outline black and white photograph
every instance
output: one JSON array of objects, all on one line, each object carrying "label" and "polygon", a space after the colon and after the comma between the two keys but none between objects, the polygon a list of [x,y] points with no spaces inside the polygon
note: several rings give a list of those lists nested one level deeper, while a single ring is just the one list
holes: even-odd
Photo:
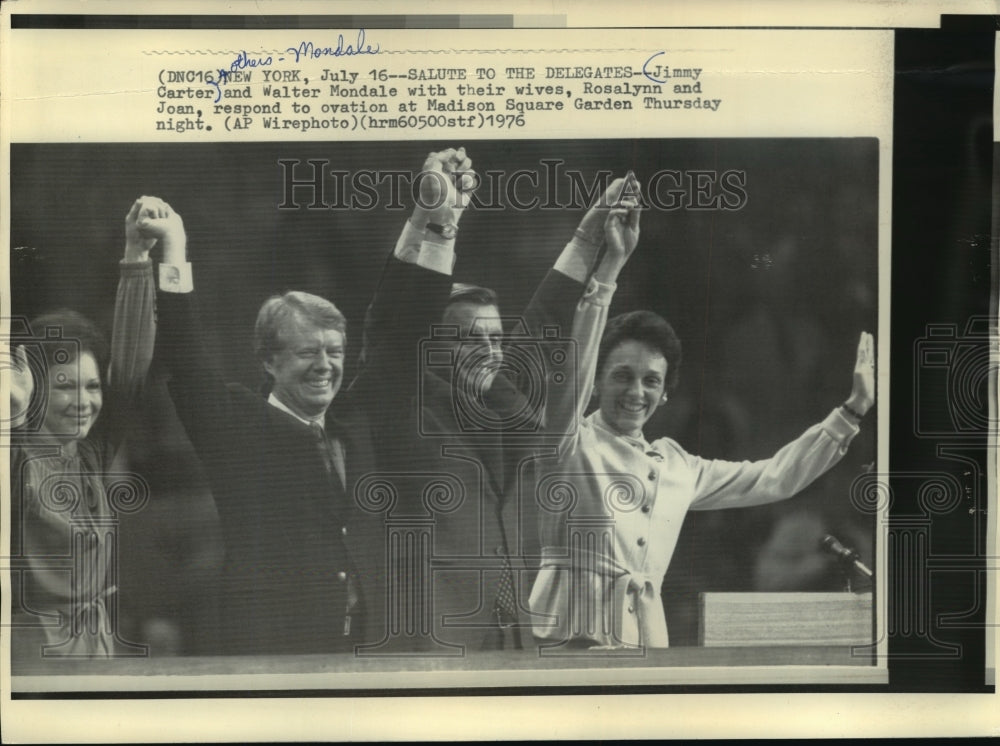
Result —
[{"label": "black and white photograph", "polygon": [[[32,672],[67,670],[62,656],[139,657],[139,669],[173,656],[233,656],[206,669],[240,671],[241,657],[332,654],[347,657],[351,669],[413,657],[481,669],[607,664],[608,656],[656,664],[655,650],[706,645],[775,646],[814,643],[801,662],[872,665],[875,629],[871,606],[876,517],[864,480],[876,458],[874,341],[877,318],[877,142],[869,139],[778,140],[480,141],[437,150],[434,143],[222,145],[15,145],[12,150],[12,310],[26,321],[23,344],[13,337],[24,410],[31,410],[18,456],[21,580],[13,658]],[[80,541],[94,556],[55,567],[53,545]],[[835,594],[822,619],[798,608],[802,592]],[[773,624],[726,632],[727,614],[773,615]],[[46,464],[53,443],[80,474],[76,483]],[[274,659],[275,672],[330,663]],[[725,595],[750,592],[761,601],[750,611]],[[96,190],[92,181],[106,163],[118,164]],[[87,467],[104,475],[105,489],[91,485]]]},{"label": "black and white photograph", "polygon": [[[2,299],[2,445],[5,452],[2,634],[6,708],[75,712],[189,706],[205,725],[172,723],[182,738],[282,738],[277,723],[248,736],[256,704],[306,715],[301,737],[368,740],[418,722],[409,737],[449,736],[505,716],[509,732],[561,738],[610,733],[606,708],[653,696],[672,712],[636,730],[653,737],[696,696],[684,733],[715,734],[718,709],[748,693],[769,702],[818,697],[792,719],[750,723],[745,733],[807,734],[840,694],[993,693],[994,533],[992,443],[995,397],[991,126],[980,91],[994,71],[952,55],[955,40],[986,38],[972,16],[942,21],[945,32],[830,22],[819,30],[721,27],[717,36],[671,15],[628,31],[586,13],[485,16],[449,7],[347,14],[347,5],[301,13],[280,2],[254,18],[237,7],[151,16],[109,1],[105,9],[5,12],[3,33],[37,54],[15,82],[4,137],[6,282]],[[581,714],[575,725],[544,724],[557,702]],[[920,129],[903,124],[936,97],[944,106]],[[85,41],[66,67],[52,49],[76,36]],[[830,725],[857,734],[863,725],[839,714]],[[71,732],[67,720],[47,724],[61,741]],[[124,736],[147,739],[152,718]]]}]

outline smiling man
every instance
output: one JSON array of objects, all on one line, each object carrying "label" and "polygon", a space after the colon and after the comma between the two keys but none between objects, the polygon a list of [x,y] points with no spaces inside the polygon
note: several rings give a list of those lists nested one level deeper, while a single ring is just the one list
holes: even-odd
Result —
[{"label": "smiling man", "polygon": [[331,301],[308,293],[293,290],[267,299],[259,310],[254,333],[255,351],[267,379],[264,394],[236,384],[227,384],[202,344],[191,268],[186,259],[186,239],[182,219],[166,207],[168,217],[146,223],[143,230],[158,237],[164,252],[159,274],[157,352],[170,371],[169,392],[211,486],[226,546],[220,592],[220,621],[217,628],[198,630],[203,648],[227,654],[268,654],[350,652],[358,642],[380,639],[384,627],[385,541],[381,516],[359,509],[353,498],[356,481],[375,469],[368,418],[353,396],[340,395],[348,337],[345,318]]},{"label": "smiling man", "polygon": [[346,320],[330,301],[299,291],[290,291],[281,296],[271,297],[260,309],[255,330],[255,346],[257,354],[271,383],[270,403],[302,419],[321,420],[337,393],[342,381],[345,350]]},{"label": "smiling man", "polygon": [[[587,212],[506,337],[496,294],[485,288],[450,281],[456,259],[455,238],[469,188],[454,190],[471,171],[471,158],[461,149],[430,154],[424,172],[439,168],[450,175],[444,206],[429,216],[417,206],[386,269],[366,320],[366,356],[400,347],[400,332],[427,316],[445,337],[437,337],[429,324],[424,326],[426,356],[410,354],[407,367],[396,373],[392,389],[404,394],[409,406],[386,402],[381,385],[367,409],[375,426],[381,474],[399,489],[390,519],[396,527],[414,516],[413,531],[427,531],[426,545],[411,540],[392,564],[400,618],[384,650],[419,650],[421,654],[513,650],[532,645],[527,595],[537,563],[537,505],[534,476],[543,459],[552,460],[561,429],[549,434],[547,409],[573,393],[562,376],[537,376],[542,366],[537,356],[562,345],[604,237],[604,221],[625,182],[621,178],[611,182]],[[557,339],[545,339],[547,331],[558,330]],[[423,203],[441,202],[421,194]]]}]

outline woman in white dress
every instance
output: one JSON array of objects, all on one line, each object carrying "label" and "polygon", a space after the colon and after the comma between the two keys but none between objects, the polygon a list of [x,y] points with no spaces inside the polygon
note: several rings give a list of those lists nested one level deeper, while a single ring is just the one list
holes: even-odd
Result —
[{"label": "woman in white dress", "polygon": [[[535,616],[534,635],[545,644],[567,644],[580,647],[668,646],[667,625],[660,591],[686,512],[758,505],[792,497],[837,463],[844,455],[875,395],[873,337],[861,333],[849,399],[767,460],[735,462],[705,459],[688,453],[669,437],[646,441],[643,425],[667,400],[678,379],[681,345],[669,324],[656,314],[642,310],[607,319],[607,310],[617,276],[638,242],[639,214],[633,200],[610,213],[605,226],[606,251],[577,307],[572,332],[578,351],[576,400],[556,404],[554,415],[567,435],[561,442],[557,469],[541,479],[538,488],[542,560],[529,603]],[[599,405],[591,415],[583,415],[592,398]]]}]

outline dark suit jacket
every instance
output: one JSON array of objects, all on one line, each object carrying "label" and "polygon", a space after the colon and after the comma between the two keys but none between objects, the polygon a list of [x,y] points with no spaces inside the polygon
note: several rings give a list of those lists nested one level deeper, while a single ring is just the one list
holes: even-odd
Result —
[{"label": "dark suit jacket", "polygon": [[[357,641],[382,638],[384,625],[385,573],[385,536],[382,515],[359,508],[353,498],[355,483],[375,468],[367,417],[348,397],[340,393],[327,413],[326,429],[341,439],[345,453],[347,490],[328,475],[310,428],[241,385],[226,384],[207,356],[196,331],[200,328],[192,294],[159,293],[157,355],[168,363],[171,374],[169,387],[177,412],[204,467],[217,506],[226,549],[222,588],[219,651],[234,654],[333,652],[350,649]],[[355,613],[353,636],[343,635],[348,598],[346,577],[355,572],[365,611],[363,630]]]},{"label": "dark suit jacket", "polygon": [[[505,556],[513,568],[520,612],[518,625],[531,640],[527,601],[538,555],[532,462],[544,440],[505,432],[502,427],[476,432],[460,421],[448,367],[431,364],[426,344],[413,352],[393,381],[405,391],[408,405],[404,408],[375,399],[370,405],[380,472],[393,486],[396,500],[387,516],[400,535],[399,546],[405,547],[410,536],[412,549],[393,581],[402,602],[401,629],[413,622],[414,633],[389,641],[403,647],[442,649],[443,645],[456,645],[472,651],[488,644],[498,625],[493,606]],[[410,265],[390,260],[366,319],[366,357],[372,360],[419,331],[406,325],[423,324],[423,339],[430,339],[430,324],[439,324],[448,296],[450,278]],[[575,306],[583,287],[554,270],[546,277],[522,318],[527,331],[538,334],[543,325],[561,326],[563,337],[568,337]],[[486,398],[483,410],[493,421],[528,406],[517,381],[500,374]],[[415,537],[431,533],[426,553]]]}]

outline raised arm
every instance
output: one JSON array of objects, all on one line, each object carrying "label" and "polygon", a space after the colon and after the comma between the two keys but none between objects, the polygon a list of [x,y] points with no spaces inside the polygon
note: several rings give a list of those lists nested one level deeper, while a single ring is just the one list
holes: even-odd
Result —
[{"label": "raised arm", "polygon": [[860,420],[874,403],[875,392],[874,373],[874,341],[871,334],[863,331],[859,341],[854,369],[851,394],[844,404],[830,412],[823,421],[809,428],[799,437],[783,447],[772,458],[754,462],[736,462],[714,461],[688,456],[698,475],[693,509],[713,509],[763,504],[792,497],[840,461],[854,436],[858,433]]},{"label": "raised arm", "polygon": [[[570,336],[577,307],[594,269],[594,265],[605,243],[605,223],[611,210],[623,196],[629,196],[629,190],[638,189],[634,177],[628,182],[626,177],[613,180],[586,213],[553,265],[537,288],[514,328],[508,332],[527,334],[534,339],[552,339],[554,329],[556,338],[564,339]],[[486,397],[491,408],[501,412],[505,410],[523,411],[525,399],[523,392],[529,391],[539,383],[530,379],[533,368],[523,366],[514,369],[518,375],[509,377],[501,374]],[[558,396],[549,400],[548,408],[554,413],[543,415],[550,421],[545,428],[549,434],[563,432],[566,417],[553,419],[555,410],[570,406]],[[538,358],[539,369],[544,369],[544,361]],[[508,344],[518,344],[512,337]],[[529,349],[535,348],[535,344],[529,343]]]},{"label": "raised arm", "polygon": [[630,171],[626,176],[614,179],[597,199],[581,220],[572,237],[556,261],[553,269],[584,285],[595,269],[601,250],[605,245],[607,217],[613,208],[621,207],[626,200],[630,204],[637,201],[638,193],[638,182]]},{"label": "raised arm", "polygon": [[617,277],[637,246],[639,235],[639,209],[637,200],[638,184],[631,171],[626,178],[626,196],[620,200],[620,205],[609,210],[605,219],[605,250],[576,307],[570,336],[576,346],[576,387],[556,387],[546,403],[547,430],[565,434],[561,448],[569,447],[577,430],[575,424],[584,414],[593,389],[599,345],[608,318],[608,308],[616,286]]},{"label": "raised arm", "polygon": [[[535,292],[521,317],[525,330],[534,337],[541,337],[544,327],[557,327],[562,336],[569,335],[577,302],[584,290],[605,241],[605,225],[608,215],[623,194],[627,193],[627,178],[619,178],[612,181],[604,193],[600,195],[581,220],[574,233]],[[634,180],[628,183],[629,188],[634,188]]]},{"label": "raised arm", "polygon": [[129,419],[145,380],[152,360],[155,335],[155,294],[149,253],[157,241],[155,237],[143,235],[139,225],[143,219],[160,211],[159,199],[141,196],[132,205],[125,217],[125,251],[119,266],[120,271],[111,336],[111,353],[108,374],[108,388],[103,415],[97,426],[112,454],[121,445],[129,426]]},{"label": "raised arm", "polygon": [[[99,427],[119,442],[123,431],[121,415],[130,410],[147,374],[152,357],[155,334],[154,292],[149,252],[157,242],[156,237],[143,235],[139,222],[160,213],[159,199],[141,196],[133,204],[125,217],[125,249],[121,263],[111,340],[111,354],[108,375],[108,390]],[[17,347],[9,354],[11,382],[11,425],[16,428],[24,424],[35,384],[23,348]]]},{"label": "raised arm", "polygon": [[158,268],[156,301],[157,315],[156,358],[167,367],[170,377],[168,388],[176,410],[192,442],[199,451],[219,447],[226,442],[233,426],[229,392],[221,372],[206,350],[202,336],[203,320],[195,305],[193,272],[187,257],[186,233],[182,217],[165,202],[158,200],[158,208],[141,216],[138,226],[143,236],[154,238],[163,255]]},{"label": "raised arm", "polygon": [[862,332],[859,339],[853,377],[851,394],[845,402],[842,409],[858,422],[874,404],[876,391],[875,378],[875,363],[874,340],[873,335],[867,332]]},{"label": "raised arm", "polygon": [[155,198],[141,197],[134,202],[125,218],[125,252],[120,264],[120,278],[117,293],[111,343],[111,357],[109,375],[109,385],[114,395],[127,404],[134,400],[143,383],[152,358],[155,339],[155,290],[149,253],[157,242],[157,238],[143,234],[139,224],[163,212],[163,203]]},{"label": "raised arm", "polygon": [[451,275],[455,258],[454,247],[460,221],[478,183],[478,178],[472,168],[472,163],[464,148],[429,153],[417,177],[419,189],[413,212],[406,225],[393,255],[401,261]]},{"label": "raised arm", "polygon": [[[392,256],[388,258],[365,317],[362,359],[363,367],[351,388],[364,396],[366,387],[371,387],[380,408],[398,405],[416,393],[419,371],[418,347],[420,340],[429,336],[432,325],[439,323],[448,300],[455,257],[455,238],[461,218],[476,183],[471,161],[463,149],[450,149],[429,154],[418,177],[420,190],[412,215],[404,226]],[[386,391],[391,391],[392,402],[386,400]]]}]

